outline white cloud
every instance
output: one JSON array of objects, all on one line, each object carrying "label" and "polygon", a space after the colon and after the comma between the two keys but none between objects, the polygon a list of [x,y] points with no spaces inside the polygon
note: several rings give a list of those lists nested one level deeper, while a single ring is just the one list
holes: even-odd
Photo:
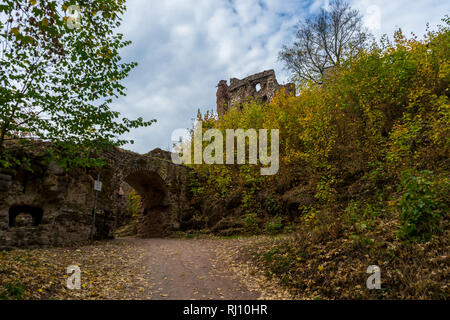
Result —
[{"label": "white cloud", "polygon": [[[219,80],[234,77],[242,78],[250,74],[274,68],[281,83],[287,81],[287,76],[277,58],[281,46],[293,40],[295,24],[302,18],[326,4],[326,0],[166,0],[128,0],[128,9],[124,17],[120,31],[125,34],[125,38],[133,41],[132,45],[121,51],[125,61],[137,61],[139,65],[125,82],[129,94],[118,101],[113,107],[127,117],[131,118],[142,116],[146,119],[156,118],[159,122],[150,127],[132,131],[127,137],[136,141],[135,145],[126,147],[143,154],[156,147],[169,148],[172,131],[178,128],[190,128],[199,107],[203,111],[215,109],[215,87]],[[449,5],[442,1],[424,0],[411,3],[404,0],[399,1],[375,0],[351,0],[351,4],[365,14],[370,5],[380,7],[381,19],[380,28],[376,34],[386,33],[391,34],[397,26],[403,26],[406,32],[413,31],[422,34],[427,21],[435,24],[449,9]]]},{"label": "white cloud", "polygon": [[384,34],[386,34],[391,37],[398,28],[401,28],[405,35],[409,36],[412,32],[421,38],[425,33],[427,22],[433,30],[441,21],[445,14],[450,14],[450,2],[442,0],[419,0],[415,1],[401,0],[352,0],[350,2],[353,7],[359,10],[365,17],[367,23],[377,22],[373,20],[378,11],[380,16],[379,27],[371,30],[374,35],[378,38]]}]

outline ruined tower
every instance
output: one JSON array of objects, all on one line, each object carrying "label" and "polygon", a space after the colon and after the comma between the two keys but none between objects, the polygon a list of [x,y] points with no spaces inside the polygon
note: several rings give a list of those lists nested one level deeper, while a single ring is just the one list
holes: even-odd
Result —
[{"label": "ruined tower", "polygon": [[217,112],[219,116],[225,113],[230,108],[233,106],[238,106],[243,103],[250,100],[258,100],[264,102],[270,102],[274,97],[276,92],[283,88],[284,88],[287,95],[295,94],[295,87],[292,83],[285,85],[279,85],[276,78],[274,70],[268,70],[263,72],[252,75],[241,80],[236,78],[230,79],[230,84],[229,86],[225,80],[220,81],[217,87]]}]

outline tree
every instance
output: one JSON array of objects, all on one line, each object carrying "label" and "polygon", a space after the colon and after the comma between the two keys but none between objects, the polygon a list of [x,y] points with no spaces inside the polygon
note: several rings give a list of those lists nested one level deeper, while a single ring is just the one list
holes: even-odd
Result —
[{"label": "tree", "polygon": [[70,160],[74,165],[91,165],[93,160],[87,156],[94,150],[99,150],[113,145],[120,146],[133,141],[121,140],[120,136],[131,129],[151,125],[155,120],[145,121],[141,118],[134,120],[124,118],[120,119],[120,113],[109,109],[113,99],[125,94],[125,87],[120,83],[137,64],[133,62],[121,63],[119,50],[132,42],[123,40],[123,35],[114,31],[122,21],[120,16],[126,9],[124,0],[1,0],[0,6],[0,166],[10,166],[16,161],[5,145],[9,142],[25,142],[33,140],[52,143],[58,152],[64,151],[66,160]]},{"label": "tree", "polygon": [[294,81],[300,82],[305,81],[312,81],[320,84],[324,75],[329,68],[340,65],[342,61],[356,53],[367,46],[367,43],[371,36],[365,29],[362,24],[362,18],[358,11],[351,9],[348,3],[341,0],[333,0],[327,10],[321,9],[320,13],[302,22],[297,26],[296,39],[292,46],[284,46],[279,54],[279,59],[284,62],[288,70],[292,72]]}]

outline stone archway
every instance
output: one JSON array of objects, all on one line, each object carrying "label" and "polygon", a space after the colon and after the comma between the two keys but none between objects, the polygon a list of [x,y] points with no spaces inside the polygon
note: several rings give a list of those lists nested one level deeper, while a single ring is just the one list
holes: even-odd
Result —
[{"label": "stone archway", "polygon": [[182,215],[189,200],[189,196],[187,180],[191,169],[185,166],[174,164],[171,160],[171,152],[155,149],[146,154],[139,154],[121,149],[115,148],[105,155],[108,165],[104,167],[101,174],[105,188],[104,194],[111,195],[109,199],[105,199],[106,203],[110,200],[112,212],[118,212],[122,210],[123,194],[120,190],[123,183],[127,184],[142,197],[143,213],[139,215],[139,220],[137,226],[137,233],[139,237],[147,238],[164,237],[179,230]]},{"label": "stone archway", "polygon": [[165,236],[165,231],[169,222],[167,220],[170,207],[168,199],[168,192],[166,184],[159,174],[153,171],[147,170],[138,170],[127,175],[124,179],[142,198],[143,211],[139,218],[138,236],[144,238],[152,238]]}]

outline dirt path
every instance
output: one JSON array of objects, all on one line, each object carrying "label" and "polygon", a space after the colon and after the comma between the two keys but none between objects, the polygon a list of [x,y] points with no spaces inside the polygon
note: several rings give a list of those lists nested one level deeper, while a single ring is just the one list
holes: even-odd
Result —
[{"label": "dirt path", "polygon": [[219,240],[191,240],[169,239],[154,239],[140,240],[135,239],[126,241],[132,241],[145,250],[144,262],[149,272],[148,276],[149,285],[147,293],[149,299],[159,300],[197,299],[234,299],[253,300],[261,296],[261,292],[251,291],[242,283],[237,275],[232,273],[226,265],[217,255],[217,250],[224,244]]}]

